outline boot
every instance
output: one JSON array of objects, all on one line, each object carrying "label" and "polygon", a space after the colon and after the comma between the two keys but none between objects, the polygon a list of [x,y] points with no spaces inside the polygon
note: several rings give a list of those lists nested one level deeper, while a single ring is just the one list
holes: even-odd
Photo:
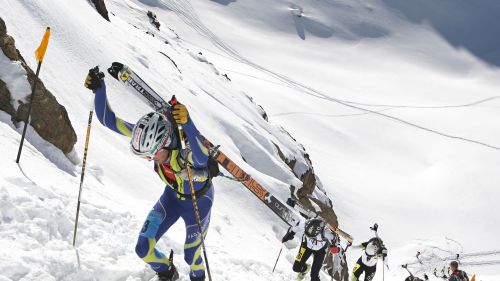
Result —
[{"label": "boot", "polygon": [[168,272],[157,272],[158,280],[159,281],[174,281],[179,279],[179,275],[177,270],[175,266],[172,263],[171,267]]},{"label": "boot", "polygon": [[311,269],[311,265],[307,264],[306,265],[306,269],[305,271],[298,274],[297,281],[302,281],[305,277],[307,274],[308,273],[309,273]]}]

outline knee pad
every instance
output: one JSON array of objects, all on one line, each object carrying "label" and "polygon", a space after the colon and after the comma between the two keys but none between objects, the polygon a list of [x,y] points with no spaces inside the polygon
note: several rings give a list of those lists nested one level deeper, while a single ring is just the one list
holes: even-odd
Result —
[{"label": "knee pad", "polygon": [[149,214],[141,230],[140,236],[148,238],[152,238],[155,239],[159,228],[162,222],[164,216],[159,212],[154,210],[152,210]]}]

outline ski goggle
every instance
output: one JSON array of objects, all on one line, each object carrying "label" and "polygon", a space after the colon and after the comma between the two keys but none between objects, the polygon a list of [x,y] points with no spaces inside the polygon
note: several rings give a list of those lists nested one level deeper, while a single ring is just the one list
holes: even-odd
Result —
[{"label": "ski goggle", "polygon": [[[149,161],[151,161],[156,160],[157,156],[160,151],[165,150],[170,151],[167,148],[163,147],[164,148],[159,149],[152,155],[146,154],[148,155],[139,155],[140,157],[145,159]],[[168,156],[170,156],[170,152],[169,151],[169,155]],[[168,158],[167,156],[167,160]]]}]

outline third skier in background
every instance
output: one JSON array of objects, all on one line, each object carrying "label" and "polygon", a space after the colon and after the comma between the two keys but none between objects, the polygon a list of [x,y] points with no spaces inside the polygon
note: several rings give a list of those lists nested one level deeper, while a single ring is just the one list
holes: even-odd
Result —
[{"label": "third skier in background", "polygon": [[351,281],[358,281],[361,275],[364,271],[364,281],[372,281],[375,275],[378,258],[382,257],[384,264],[383,266],[386,266],[387,258],[387,250],[381,239],[376,236],[368,241],[353,247],[364,249],[363,253],[354,266]]},{"label": "third skier in background", "polygon": [[[310,271],[311,281],[320,281],[319,273],[328,250],[334,254],[339,254],[339,239],[337,235],[330,230],[322,219],[318,218],[314,218],[306,221],[301,221],[298,225],[290,227],[285,235],[282,239],[283,244],[284,243],[294,238],[295,234],[303,232],[301,246],[295,260],[293,266],[293,270],[299,273],[297,280],[303,280],[307,273]],[[313,255],[313,261],[312,266],[306,263],[311,255]]]}]

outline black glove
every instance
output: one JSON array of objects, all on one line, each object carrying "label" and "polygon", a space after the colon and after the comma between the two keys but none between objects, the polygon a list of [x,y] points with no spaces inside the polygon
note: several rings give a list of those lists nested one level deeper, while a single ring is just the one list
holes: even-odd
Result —
[{"label": "black glove", "polygon": [[84,84],[86,88],[90,89],[94,92],[100,87],[102,80],[105,76],[103,72],[100,72],[98,66],[94,67],[95,68],[90,69],[87,76]]},{"label": "black glove", "polygon": [[294,237],[294,233],[292,232],[287,232],[283,238],[282,239],[282,243],[284,243],[288,241],[293,239]]},{"label": "black glove", "polygon": [[123,69],[124,65],[118,62],[113,62],[111,67],[108,68],[108,73],[113,77],[118,80],[118,76],[119,72]]}]

